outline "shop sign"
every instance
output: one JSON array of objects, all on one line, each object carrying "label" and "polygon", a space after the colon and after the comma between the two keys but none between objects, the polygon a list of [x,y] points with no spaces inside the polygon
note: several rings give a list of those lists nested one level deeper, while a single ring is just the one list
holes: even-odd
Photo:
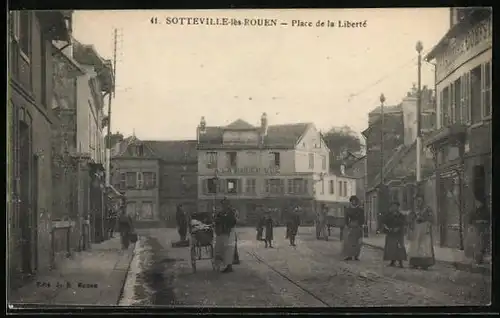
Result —
[{"label": "shop sign", "polygon": [[222,175],[253,175],[251,174],[258,175],[276,175],[280,173],[280,172],[279,168],[274,168],[268,167],[270,168],[248,167],[245,167],[241,168],[220,168],[216,169],[217,174]]},{"label": "shop sign", "polygon": [[480,22],[467,31],[459,35],[455,39],[450,39],[448,47],[441,54],[436,57],[437,63],[437,82],[441,81],[458,67],[467,61],[488,48],[491,48],[492,42],[492,17],[491,14],[488,18]]}]

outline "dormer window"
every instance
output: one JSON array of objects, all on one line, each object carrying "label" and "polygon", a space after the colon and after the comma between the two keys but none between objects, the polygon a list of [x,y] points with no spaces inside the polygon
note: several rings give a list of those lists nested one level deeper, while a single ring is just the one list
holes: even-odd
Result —
[{"label": "dormer window", "polygon": [[136,145],[135,148],[135,155],[138,156],[143,156],[144,154],[144,149],[143,145]]}]

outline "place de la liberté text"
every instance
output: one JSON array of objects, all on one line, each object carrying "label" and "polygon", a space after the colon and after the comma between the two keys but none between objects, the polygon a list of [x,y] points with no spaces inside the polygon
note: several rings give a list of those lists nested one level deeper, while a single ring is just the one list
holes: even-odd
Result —
[{"label": "place de la libert\u00e9 text", "polygon": [[163,24],[168,25],[197,25],[220,26],[239,26],[262,27],[290,26],[300,28],[326,27],[333,28],[366,28],[368,25],[367,20],[356,21],[350,20],[319,20],[313,21],[297,19],[294,19],[290,21],[279,21],[278,19],[238,18],[191,17],[167,17],[163,18],[154,16],[150,20],[151,24],[159,25]]}]

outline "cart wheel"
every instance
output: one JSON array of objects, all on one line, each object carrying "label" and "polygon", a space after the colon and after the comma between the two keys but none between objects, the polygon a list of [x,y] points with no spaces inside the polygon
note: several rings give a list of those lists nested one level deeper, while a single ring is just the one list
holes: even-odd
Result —
[{"label": "cart wheel", "polygon": [[196,248],[193,244],[191,247],[191,262],[192,268],[194,273],[196,273]]}]

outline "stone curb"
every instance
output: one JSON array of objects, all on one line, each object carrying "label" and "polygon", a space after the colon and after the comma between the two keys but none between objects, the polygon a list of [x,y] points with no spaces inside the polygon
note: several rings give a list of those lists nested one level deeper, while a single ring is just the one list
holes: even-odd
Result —
[{"label": "stone curb", "polygon": [[[436,262],[442,263],[446,264],[451,265],[457,270],[480,274],[485,275],[491,275],[491,269],[487,267],[481,266],[476,266],[473,264],[469,264],[461,262],[452,261],[448,261],[436,259]],[[364,245],[381,250],[385,250],[383,249],[385,248],[378,245],[372,244],[374,243],[363,242],[363,246]]]},{"label": "stone curb", "polygon": [[[126,282],[132,261],[136,253],[137,248],[139,240],[136,241],[138,242],[134,243],[134,247],[130,256],[129,256],[124,277],[121,279],[120,288],[119,290],[117,299],[114,305],[119,305],[121,298],[122,297]],[[114,269],[113,272],[118,271],[122,271],[120,270]]]}]

